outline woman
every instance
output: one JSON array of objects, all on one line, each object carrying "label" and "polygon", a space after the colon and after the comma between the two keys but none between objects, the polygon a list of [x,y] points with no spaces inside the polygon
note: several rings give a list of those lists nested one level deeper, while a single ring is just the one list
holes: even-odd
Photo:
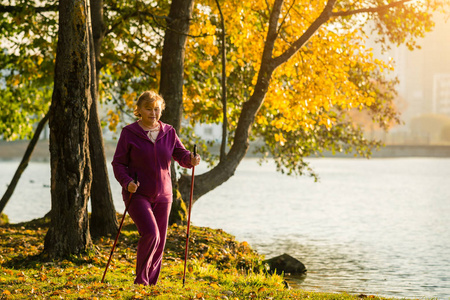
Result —
[{"label": "woman", "polygon": [[[138,98],[134,114],[139,120],[123,128],[117,146],[112,163],[115,177],[122,187],[123,198],[127,206],[130,193],[134,193],[131,198],[131,202],[128,212],[136,225],[141,237],[137,247],[136,276],[134,284],[155,285],[158,280],[167,233],[168,221],[172,199],[172,189],[170,167],[172,158],[178,162],[182,167],[190,168],[199,164],[201,157],[197,154],[195,158],[192,153],[184,148],[173,127],[160,121],[161,114],[165,107],[165,103],[162,97],[153,91],[146,91]],[[136,174],[139,182],[132,181]]]}]

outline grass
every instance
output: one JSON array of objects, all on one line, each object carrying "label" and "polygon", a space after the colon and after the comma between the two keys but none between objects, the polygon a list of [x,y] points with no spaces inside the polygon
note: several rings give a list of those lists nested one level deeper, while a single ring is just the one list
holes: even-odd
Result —
[{"label": "grass", "polygon": [[167,244],[159,283],[155,286],[147,287],[133,284],[134,276],[135,250],[139,236],[131,220],[127,217],[110,266],[106,275],[105,283],[100,283],[110,252],[114,238],[102,238],[94,240],[94,250],[85,255],[73,256],[63,260],[51,261],[42,254],[44,237],[48,228],[49,219],[41,219],[19,224],[0,225],[0,299],[223,299],[358,299],[362,298],[385,299],[373,296],[308,292],[296,289],[288,289],[282,276],[268,274],[265,270],[264,257],[259,255],[245,242],[240,243],[232,236],[220,230],[191,226],[190,254],[188,264],[185,287],[182,283],[184,266],[185,226],[173,226],[169,228]]}]

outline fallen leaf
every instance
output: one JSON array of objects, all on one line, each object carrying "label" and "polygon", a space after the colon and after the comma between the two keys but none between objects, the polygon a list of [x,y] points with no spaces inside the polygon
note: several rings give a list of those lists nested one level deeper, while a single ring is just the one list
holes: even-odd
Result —
[{"label": "fallen leaf", "polygon": [[266,291],[266,288],[265,287],[261,287],[258,289],[258,293],[260,293]]},{"label": "fallen leaf", "polygon": [[211,285],[210,283],[210,287],[214,288],[215,289],[219,289],[220,288],[216,283],[212,283]]}]

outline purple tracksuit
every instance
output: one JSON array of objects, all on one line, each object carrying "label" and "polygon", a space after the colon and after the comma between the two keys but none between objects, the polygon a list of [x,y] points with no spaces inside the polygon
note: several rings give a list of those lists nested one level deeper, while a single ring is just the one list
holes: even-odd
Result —
[{"label": "purple tracksuit", "polygon": [[170,167],[172,158],[178,162],[182,167],[192,168],[190,151],[186,150],[177,135],[173,127],[160,121],[161,129],[154,144],[148,137],[147,133],[139,126],[138,121],[123,128],[117,146],[112,163],[115,177],[122,187],[122,193],[125,203],[129,198],[128,185],[137,173],[140,186],[132,197],[128,212],[135,223],[141,236],[137,249],[136,274],[135,284],[152,285],[156,284],[159,276],[166,238],[168,222],[172,199],[172,189]]}]

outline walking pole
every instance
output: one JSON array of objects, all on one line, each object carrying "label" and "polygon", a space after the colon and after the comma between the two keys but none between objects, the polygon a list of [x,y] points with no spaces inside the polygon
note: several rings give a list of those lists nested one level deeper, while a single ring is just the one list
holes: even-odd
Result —
[{"label": "walking pole", "polygon": [[[195,167],[194,165],[192,169],[191,184],[190,197],[188,213],[188,218],[187,227],[186,240],[185,253],[184,264],[183,283],[183,288],[185,285],[185,281],[186,269],[188,254],[189,237],[190,223],[191,212],[192,204],[193,193],[194,183],[194,175]],[[194,145],[194,157],[196,157],[196,145]]]},{"label": "walking pole", "polygon": [[[104,282],[105,276],[107,272],[107,270],[111,261],[113,253],[115,249],[121,230],[126,214],[131,203],[131,200],[133,193],[130,193],[129,199],[124,212],[123,215],[115,240],[112,247],[108,262],[107,263],[101,282],[102,283]],[[134,181],[137,185],[137,173],[135,173],[135,176]]]}]

